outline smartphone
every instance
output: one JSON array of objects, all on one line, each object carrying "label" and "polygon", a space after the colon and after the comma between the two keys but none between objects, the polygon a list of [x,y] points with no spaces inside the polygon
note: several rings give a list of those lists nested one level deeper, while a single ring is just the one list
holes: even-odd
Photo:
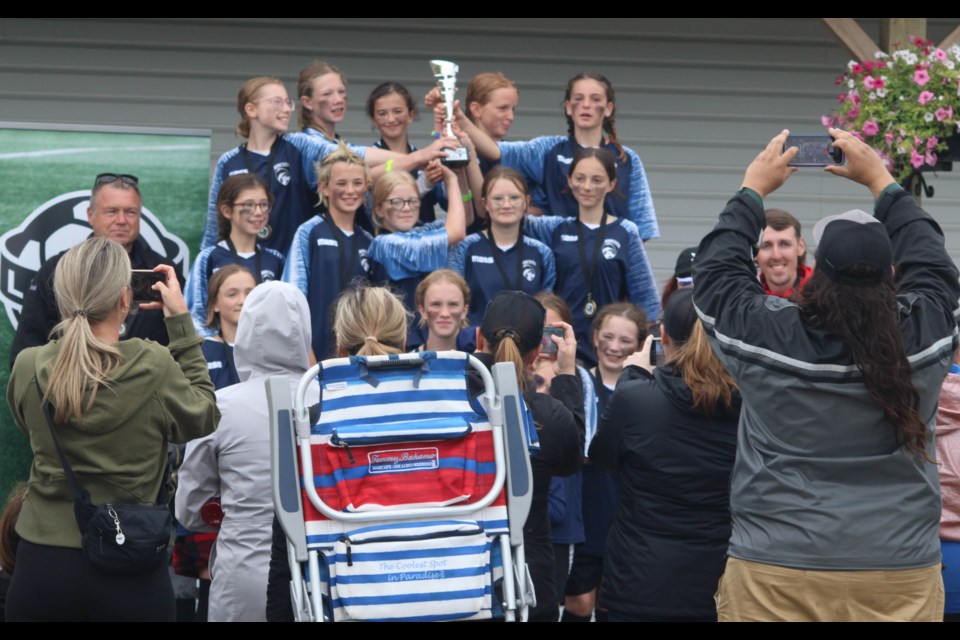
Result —
[{"label": "smartphone", "polygon": [[146,270],[132,269],[131,286],[133,293],[133,302],[138,303],[162,302],[162,296],[160,292],[152,288],[155,283],[160,282],[165,282],[166,276],[164,272],[157,272],[150,270]]},{"label": "smartphone", "polygon": [[664,360],[664,356],[661,339],[660,335],[655,335],[652,339],[650,354],[650,366],[657,367],[662,365]]},{"label": "smartphone", "polygon": [[544,327],[542,340],[541,343],[541,354],[548,356],[556,356],[558,349],[558,345],[550,337],[555,335],[561,338],[564,336],[564,329],[561,327]]},{"label": "smartphone", "polygon": [[824,134],[807,134],[789,135],[784,145],[784,151],[794,146],[798,148],[798,152],[788,166],[819,167],[845,164],[845,158],[842,150],[833,146],[834,137]]}]

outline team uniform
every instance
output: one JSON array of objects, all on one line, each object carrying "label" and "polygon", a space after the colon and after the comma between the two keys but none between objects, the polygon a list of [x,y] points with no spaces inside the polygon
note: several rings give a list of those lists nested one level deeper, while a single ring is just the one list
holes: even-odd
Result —
[{"label": "team uniform", "polygon": [[426,343],[427,329],[419,327],[419,314],[415,307],[415,290],[428,273],[447,266],[449,250],[448,235],[443,221],[437,221],[403,232],[383,232],[372,241],[369,248],[369,256],[372,261],[372,281],[379,283],[390,284],[401,294],[407,307],[414,312],[408,332],[407,348],[412,348]]},{"label": "team uniform", "polygon": [[485,232],[470,235],[451,250],[449,268],[461,274],[468,283],[471,294],[471,307],[467,317],[470,325],[479,325],[489,301],[501,290],[521,290],[531,295],[543,290],[553,291],[556,279],[556,269],[553,254],[546,244],[522,234],[519,241],[507,249],[496,248]]},{"label": "team uniform", "polygon": [[[555,216],[525,216],[524,231],[550,247],[556,259],[557,278],[556,291],[568,304],[574,319],[573,325],[578,343],[578,357],[591,366],[596,365],[596,354],[592,344],[591,323],[594,316],[604,305],[620,301],[628,301],[644,309],[650,321],[655,321],[660,315],[660,303],[655,280],[636,225],[629,220],[614,218],[596,228],[582,223],[578,219]],[[593,314],[586,312],[592,302]],[[590,284],[586,281],[591,269]]]},{"label": "team uniform", "polygon": [[[301,150],[284,135],[276,139],[268,155],[249,151],[245,144],[223,154],[220,158],[214,171],[208,203],[207,221],[200,249],[215,246],[218,234],[218,221],[217,200],[222,183],[230,176],[247,173],[255,173],[266,181],[275,200],[269,218],[268,224],[261,233],[261,244],[282,253],[286,253],[296,228],[312,216],[309,190],[316,182],[316,173],[305,159],[311,159],[310,155],[301,154]],[[316,145],[303,145],[315,151],[320,148]]]},{"label": "team uniform", "polygon": [[[568,178],[572,161],[576,152],[583,147],[573,137],[555,136],[545,136],[526,141],[497,143],[501,153],[501,164],[514,169],[521,173],[533,191],[532,200],[534,205],[554,215],[574,218],[578,216],[579,207],[568,187]],[[638,227],[641,238],[646,241],[660,236],[652,198],[641,160],[635,152],[624,147],[625,159],[620,159],[620,149],[608,141],[602,147],[611,153],[615,159],[617,176],[617,188],[605,197],[605,209],[619,218],[630,220]]]},{"label": "team uniform", "polygon": [[349,235],[335,226],[328,218],[315,216],[296,231],[284,269],[283,280],[297,286],[307,299],[310,308],[312,329],[312,348],[318,361],[328,357],[333,349],[332,316],[335,302],[340,293],[356,278],[368,279],[370,273],[369,248],[373,238],[364,230],[358,227]]},{"label": "team uniform", "polygon": [[232,264],[242,265],[251,272],[258,284],[279,279],[283,272],[285,256],[277,250],[257,244],[257,251],[250,253],[237,253],[228,240],[222,240],[215,245],[202,250],[195,261],[191,274],[187,281],[184,294],[197,331],[202,335],[210,335],[211,331],[205,327],[208,301],[208,285],[210,277],[223,267]]}]

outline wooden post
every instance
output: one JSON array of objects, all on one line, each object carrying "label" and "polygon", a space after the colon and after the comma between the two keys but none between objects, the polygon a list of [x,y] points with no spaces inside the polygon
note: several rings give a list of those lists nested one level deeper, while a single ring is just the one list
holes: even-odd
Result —
[{"label": "wooden post", "polygon": [[909,42],[910,36],[926,39],[927,31],[927,18],[881,18],[880,23],[880,46],[882,50],[888,53],[896,49],[897,45],[904,46]]}]

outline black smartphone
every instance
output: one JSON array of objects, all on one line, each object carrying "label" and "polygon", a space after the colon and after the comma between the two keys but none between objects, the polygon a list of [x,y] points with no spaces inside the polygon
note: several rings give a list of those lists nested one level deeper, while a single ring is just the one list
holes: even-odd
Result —
[{"label": "black smartphone", "polygon": [[650,366],[657,367],[662,365],[664,360],[664,356],[661,339],[659,335],[653,336],[650,352]]},{"label": "black smartphone", "polygon": [[798,148],[798,153],[788,165],[802,167],[820,167],[844,164],[845,158],[842,150],[833,146],[834,137],[824,134],[800,134],[796,135],[789,135],[784,145],[784,151],[794,146]]},{"label": "black smartphone", "polygon": [[132,269],[131,286],[133,293],[133,302],[138,303],[162,302],[162,296],[160,292],[152,288],[155,283],[160,282],[165,282],[166,276],[164,272],[157,272],[150,270],[146,270]]},{"label": "black smartphone", "polygon": [[564,335],[564,329],[561,327],[544,327],[542,340],[541,343],[541,354],[548,356],[556,356],[558,350],[558,346],[551,338],[551,336],[555,335],[562,338]]}]

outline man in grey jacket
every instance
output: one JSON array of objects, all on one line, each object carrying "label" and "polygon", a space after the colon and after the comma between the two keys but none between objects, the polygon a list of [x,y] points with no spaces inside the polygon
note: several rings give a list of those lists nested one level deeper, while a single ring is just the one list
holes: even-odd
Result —
[{"label": "man in grey jacket", "polygon": [[859,211],[823,219],[815,230],[817,270],[794,302],[765,295],[756,278],[750,249],[765,225],[762,199],[780,187],[795,169],[788,165],[796,149],[782,150],[787,131],[775,137],[747,169],[741,190],[727,205],[716,228],[701,241],[695,266],[695,304],[718,354],[738,383],[743,399],[736,461],[731,481],[732,532],[727,567],[717,595],[719,620],[940,620],[944,606],[938,534],[940,498],[933,440],[937,396],[956,346],[956,311],[960,290],[957,269],[945,251],[941,229],[893,179],[873,150],[843,130],[830,130],[847,157],[847,165],[826,170],[868,187],[875,200],[875,217]]}]

